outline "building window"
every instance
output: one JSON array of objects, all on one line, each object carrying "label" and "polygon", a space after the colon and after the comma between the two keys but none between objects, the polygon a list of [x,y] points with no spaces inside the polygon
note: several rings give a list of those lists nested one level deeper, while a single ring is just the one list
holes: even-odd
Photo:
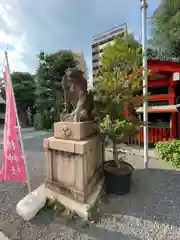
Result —
[{"label": "building window", "polygon": [[99,48],[92,51],[92,55],[94,58],[94,56],[99,54]]},{"label": "building window", "polygon": [[99,57],[96,57],[92,58],[93,65],[94,64],[96,63],[99,62]]},{"label": "building window", "polygon": [[99,45],[99,43],[93,43],[92,46],[92,48],[97,48]]},{"label": "building window", "polygon": [[93,71],[97,71],[99,69],[99,65],[95,66],[93,66]]}]

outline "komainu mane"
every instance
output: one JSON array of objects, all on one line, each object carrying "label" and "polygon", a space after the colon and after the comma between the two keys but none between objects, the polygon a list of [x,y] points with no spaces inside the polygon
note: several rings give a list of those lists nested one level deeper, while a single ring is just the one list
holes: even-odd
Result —
[{"label": "komainu mane", "polygon": [[[94,119],[93,116],[93,97],[87,90],[87,81],[84,77],[84,75],[82,71],[76,68],[68,68],[63,77],[62,81],[62,85],[64,92],[65,107],[61,117],[61,121],[73,121],[77,122],[84,121],[90,121]],[[74,109],[72,112],[69,110],[73,108]]]}]

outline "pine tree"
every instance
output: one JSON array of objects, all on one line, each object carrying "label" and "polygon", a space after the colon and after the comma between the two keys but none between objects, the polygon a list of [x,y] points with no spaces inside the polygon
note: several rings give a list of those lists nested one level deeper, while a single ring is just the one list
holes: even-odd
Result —
[{"label": "pine tree", "polygon": [[[141,87],[141,76],[142,70],[141,66],[142,58],[142,54],[140,46],[134,42],[132,42],[128,36],[126,39],[119,37],[114,40],[114,44],[109,45],[105,48],[104,53],[101,60],[101,65],[95,81],[94,93],[96,117],[99,122],[101,133],[108,136],[111,140],[113,145],[113,156],[118,166],[119,164],[118,155],[117,142],[122,140],[130,135],[134,135],[138,133],[140,124],[138,119],[135,115],[135,108],[139,105],[139,101],[135,97],[136,93]],[[125,113],[125,107],[128,111],[128,117]]]}]

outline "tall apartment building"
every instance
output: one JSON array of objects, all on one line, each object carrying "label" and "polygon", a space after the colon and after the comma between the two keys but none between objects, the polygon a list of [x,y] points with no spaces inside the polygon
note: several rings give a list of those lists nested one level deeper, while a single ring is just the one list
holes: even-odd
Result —
[{"label": "tall apartment building", "polygon": [[127,31],[127,24],[123,24],[119,26],[108,30],[94,37],[93,36],[92,45],[92,70],[93,78],[96,72],[99,68],[100,64],[100,59],[104,49],[107,44],[113,44],[114,38],[119,35],[121,34],[126,35]]}]

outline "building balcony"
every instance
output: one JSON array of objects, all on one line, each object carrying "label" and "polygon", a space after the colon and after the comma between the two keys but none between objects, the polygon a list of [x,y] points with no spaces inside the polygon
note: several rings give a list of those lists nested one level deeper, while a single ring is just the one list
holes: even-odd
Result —
[{"label": "building balcony", "polygon": [[110,37],[114,37],[120,34],[121,34],[125,35],[127,31],[127,24],[123,24],[123,25],[116,27],[115,27],[104,32],[98,35],[93,38],[93,44],[97,44],[96,43],[105,41]]},{"label": "building balcony", "polygon": [[99,63],[99,55],[97,56],[92,58],[92,61],[93,65],[97,63]]},{"label": "building balcony", "polygon": [[92,67],[94,68],[99,67],[100,63],[99,65],[99,61],[93,61]]}]

